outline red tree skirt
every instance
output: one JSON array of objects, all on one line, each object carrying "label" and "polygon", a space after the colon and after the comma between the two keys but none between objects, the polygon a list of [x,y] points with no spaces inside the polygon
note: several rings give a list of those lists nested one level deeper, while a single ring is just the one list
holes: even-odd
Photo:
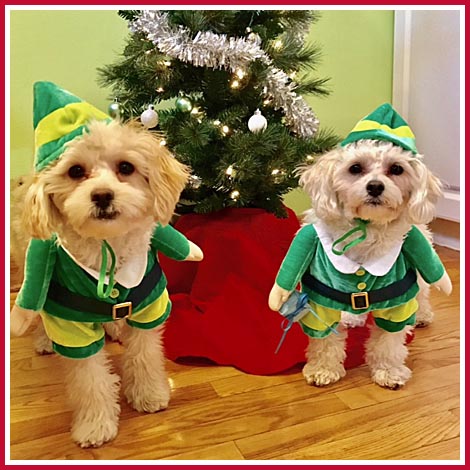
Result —
[{"label": "red tree skirt", "polygon": [[[250,374],[265,375],[279,373],[305,361],[305,350],[309,340],[297,323],[291,328],[278,354],[273,354],[282,335],[281,324],[282,317],[268,308],[268,296],[281,263],[299,226],[297,218],[293,211],[288,210],[288,219],[279,219],[261,209],[227,209],[207,215],[191,214],[182,216],[175,225],[177,229],[202,248],[205,260],[198,262],[177,262],[160,255],[162,267],[168,279],[168,288],[173,305],[171,314],[165,328],[165,346],[167,357],[173,360],[186,357],[197,357],[209,359],[220,365],[230,365]],[[346,367],[354,367],[364,362],[364,343],[369,334],[367,326],[350,329],[347,345]]]}]

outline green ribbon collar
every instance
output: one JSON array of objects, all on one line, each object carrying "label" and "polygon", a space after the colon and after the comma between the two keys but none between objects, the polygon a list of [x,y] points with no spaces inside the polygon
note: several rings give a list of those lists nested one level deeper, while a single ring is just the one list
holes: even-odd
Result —
[{"label": "green ribbon collar", "polygon": [[[116,257],[114,252],[112,248],[105,239],[104,241],[103,239],[101,247],[101,253],[102,257],[101,262],[99,277],[97,287],[97,294],[99,298],[104,299],[109,297],[114,286],[114,275],[116,263]],[[108,261],[108,251],[111,257],[111,266],[108,274],[106,270]],[[108,285],[105,291],[105,278],[107,274],[109,277],[109,281]]]},{"label": "green ribbon collar", "polygon": [[[366,239],[367,235],[366,227],[369,221],[360,219],[353,219],[356,221],[357,225],[333,242],[332,247],[332,251],[334,254],[339,256],[344,254],[348,250],[362,242]],[[334,248],[343,243],[348,239],[356,234],[358,235],[339,249]]]}]

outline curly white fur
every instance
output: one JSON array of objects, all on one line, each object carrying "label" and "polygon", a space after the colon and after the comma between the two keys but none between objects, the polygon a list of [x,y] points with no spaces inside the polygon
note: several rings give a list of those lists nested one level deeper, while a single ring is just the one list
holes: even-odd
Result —
[{"label": "curly white fur", "polygon": [[[300,184],[311,197],[312,209],[306,212],[304,219],[305,224],[321,221],[333,239],[337,239],[355,226],[354,218],[370,220],[367,229],[367,239],[349,250],[348,257],[360,263],[379,258],[407,234],[413,224],[417,224],[429,239],[431,235],[425,226],[433,217],[435,204],[441,193],[441,183],[425,166],[420,155],[414,155],[390,143],[371,140],[363,140],[343,147],[339,147],[320,157],[316,163],[300,169]],[[402,386],[411,376],[411,371],[404,365],[408,350],[405,345],[406,330],[396,333],[389,333],[373,326],[366,347],[366,359],[371,371],[373,381],[384,387],[395,388]],[[307,351],[307,362],[303,371],[307,382],[318,386],[332,383],[344,376],[344,351],[346,335],[342,326],[354,326],[365,323],[365,315],[350,319],[354,315],[344,314],[340,335],[331,335],[323,339],[310,339]],[[429,302],[429,286],[420,279],[418,324],[424,325],[432,321],[432,313]],[[381,188],[380,194],[372,195],[368,188],[371,182]],[[279,290],[278,296],[289,294]]]},{"label": "curly white fur", "polygon": [[[156,222],[167,225],[188,177],[188,169],[177,161],[152,133],[132,124],[94,122],[89,125],[89,132],[69,143],[68,148],[57,162],[36,175],[25,197],[24,223],[30,235],[36,238],[47,239],[56,232],[60,244],[71,253],[74,258],[88,268],[99,270],[101,243],[105,238],[113,248],[117,259],[117,269],[135,256],[136,250],[147,250]],[[114,373],[104,350],[89,358],[72,360],[64,359],[67,396],[73,408],[72,437],[81,447],[98,446],[114,438],[118,430],[120,377]],[[170,396],[168,382],[164,367],[164,354],[159,332],[134,329],[125,325],[124,343],[127,349],[124,355],[123,378],[124,392],[130,404],[138,411],[154,412],[167,407]],[[11,332],[17,335],[24,333],[34,317],[34,312],[15,306],[11,314]],[[50,342],[46,340],[41,324],[35,343],[38,353],[50,352]],[[97,194],[109,194],[110,203],[100,206],[93,198]],[[197,246],[191,243],[192,259],[202,259],[202,254]],[[83,177],[75,177],[71,169],[78,166],[83,170]],[[133,171],[122,171],[122,162],[131,167]],[[120,327],[110,332],[118,336]]]}]

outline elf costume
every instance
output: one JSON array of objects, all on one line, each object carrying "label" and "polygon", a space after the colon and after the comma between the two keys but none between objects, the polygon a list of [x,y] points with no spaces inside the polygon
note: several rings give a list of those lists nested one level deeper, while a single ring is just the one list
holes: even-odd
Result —
[{"label": "elf costume", "polygon": [[[86,358],[96,353],[104,346],[104,331],[102,323],[124,318],[130,326],[145,329],[155,328],[163,323],[169,316],[171,305],[166,288],[167,282],[159,264],[157,254],[158,250],[176,260],[186,260],[190,251],[190,245],[186,237],[170,226],[157,224],[149,247],[140,247],[132,260],[114,273],[115,257],[112,248],[106,241],[102,241],[102,266],[101,274],[80,264],[60,243],[60,239],[55,235],[49,240],[32,239],[27,252],[25,279],[16,301],[18,306],[41,313],[46,332],[53,343],[53,349],[61,355],[72,358]],[[68,92],[49,82],[37,82],[34,87],[34,122],[36,146],[35,168],[39,173],[62,157],[67,144],[87,131],[87,125],[90,120],[112,121],[107,115]],[[109,276],[105,275],[108,252],[112,259]],[[119,282],[114,283],[114,275]]]},{"label": "elf costume", "polygon": [[[371,312],[377,326],[389,332],[395,332],[415,323],[415,314],[418,309],[416,298],[418,288],[416,270],[428,284],[436,282],[444,276],[445,270],[438,256],[429,242],[414,225],[402,241],[396,244],[386,256],[361,264],[349,259],[345,253],[351,247],[365,239],[367,235],[367,221],[356,220],[357,226],[338,240],[333,240],[322,222],[304,226],[296,235],[282,264],[276,279],[277,285],[291,292],[301,281],[302,291],[308,294],[310,304],[316,315],[309,313],[300,320],[301,327],[307,335],[317,338],[328,336],[340,321],[342,311],[358,314]],[[384,104],[357,124],[341,145],[344,146],[363,139],[369,139],[391,142],[413,153],[417,153],[414,136],[408,125],[389,104]],[[355,232],[363,233],[340,251],[334,247]]]}]

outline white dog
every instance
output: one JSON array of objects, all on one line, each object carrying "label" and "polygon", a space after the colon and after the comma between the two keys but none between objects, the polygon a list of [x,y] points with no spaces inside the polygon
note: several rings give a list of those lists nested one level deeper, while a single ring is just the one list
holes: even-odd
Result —
[{"label": "white dog", "polygon": [[[68,398],[73,408],[72,437],[81,447],[98,446],[114,438],[118,430],[120,377],[112,371],[112,366],[102,345],[104,334],[99,318],[128,317],[122,340],[126,349],[123,356],[122,381],[124,394],[133,408],[143,412],[155,412],[167,407],[171,394],[165,370],[160,326],[166,318],[171,305],[165,288],[166,282],[155,259],[157,249],[176,259],[202,260],[202,251],[168,224],[188,176],[188,170],[175,159],[154,135],[140,127],[113,122],[95,121],[88,125],[88,131],[70,141],[63,155],[37,174],[25,198],[25,223],[32,238],[27,258],[26,280],[11,313],[11,331],[13,335],[22,335],[39,311],[47,333],[53,343],[55,351],[63,355],[64,373]],[[138,299],[131,308],[125,300],[114,309],[113,300],[124,293],[137,291],[147,281],[145,300]],[[90,292],[100,290],[105,310],[99,314],[85,304]],[[152,303],[131,312],[132,308],[145,303],[149,298]],[[117,281],[111,291],[113,270]],[[68,305],[69,297],[76,300],[72,306]],[[28,300],[34,293],[40,300]],[[65,276],[69,279],[68,283],[60,285]],[[105,279],[98,273],[104,269],[106,273]],[[162,288],[156,294],[156,284]],[[82,316],[78,320],[76,309]]]},{"label": "white dog", "polygon": [[[271,292],[269,302],[271,308],[277,312],[305,273],[315,276],[314,285],[303,276],[302,289],[308,293],[313,308],[320,319],[310,314],[300,321],[302,328],[310,335],[306,364],[302,372],[310,385],[323,386],[336,382],[345,375],[344,367],[346,330],[340,322],[341,309],[355,315],[371,311],[376,321],[371,327],[371,335],[366,345],[366,358],[373,381],[381,386],[394,389],[404,385],[412,373],[404,363],[408,353],[405,343],[406,335],[414,322],[416,310],[416,274],[406,275],[402,268],[411,265],[430,282],[447,294],[451,293],[451,282],[430,244],[414,225],[428,223],[433,217],[435,203],[441,192],[440,184],[422,162],[422,156],[385,140],[361,139],[339,147],[320,157],[316,163],[303,169],[300,180],[301,185],[311,197],[312,207],[285,260]],[[407,288],[398,285],[391,297],[375,301],[379,308],[373,308],[372,290],[378,292],[393,269],[397,271],[396,276],[410,278]],[[425,291],[420,308],[424,315],[419,321],[426,323],[430,321],[432,314]],[[425,263],[435,264],[435,273],[428,274]],[[415,242],[419,249],[413,254],[407,245]],[[348,308],[342,308],[343,300],[336,295],[344,297]],[[410,295],[406,294],[406,288],[414,291]],[[336,334],[331,334],[331,328],[336,328]]]}]

